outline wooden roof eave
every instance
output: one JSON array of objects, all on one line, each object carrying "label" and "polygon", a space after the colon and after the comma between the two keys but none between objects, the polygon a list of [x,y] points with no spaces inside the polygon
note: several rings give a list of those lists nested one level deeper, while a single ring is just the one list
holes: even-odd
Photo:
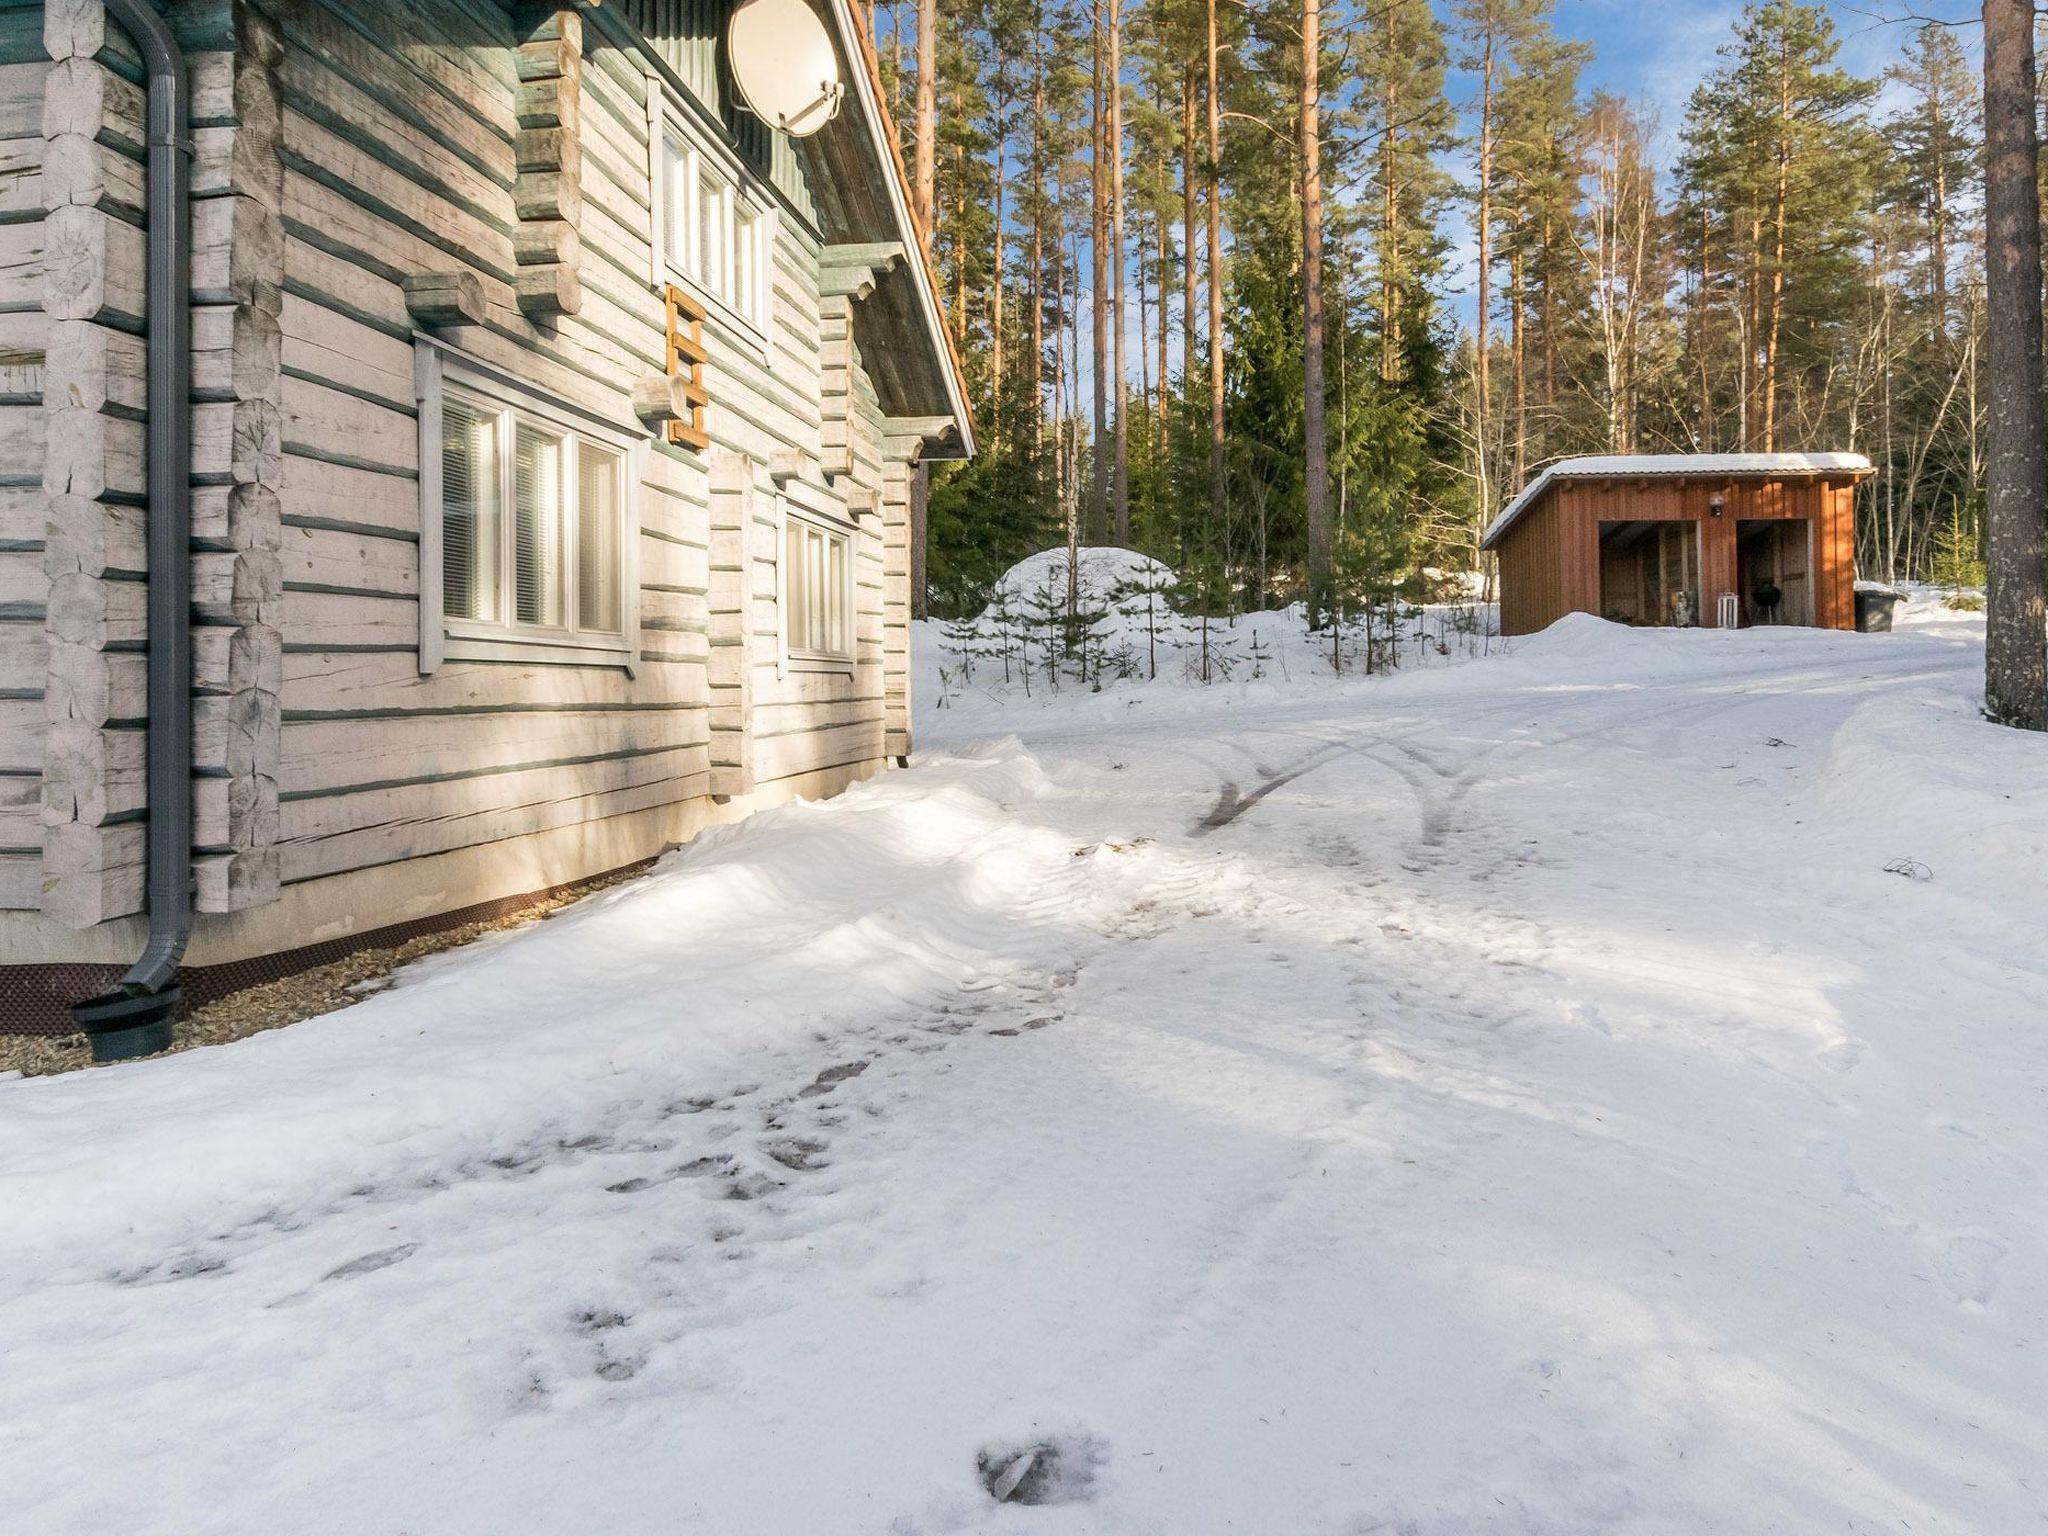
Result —
[{"label": "wooden roof eave", "polygon": [[886,413],[894,417],[951,417],[956,430],[933,442],[930,457],[971,457],[974,434],[963,369],[945,319],[937,275],[911,207],[908,176],[894,132],[871,40],[854,0],[824,0],[847,72],[850,106],[815,134],[794,142],[829,246],[899,246],[906,258],[886,265],[858,298],[863,334],[862,355]]}]

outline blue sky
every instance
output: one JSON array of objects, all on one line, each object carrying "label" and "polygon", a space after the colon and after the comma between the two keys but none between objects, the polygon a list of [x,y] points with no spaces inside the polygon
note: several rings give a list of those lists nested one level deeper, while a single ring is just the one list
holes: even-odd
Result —
[{"label": "blue sky", "polygon": [[[1560,33],[1592,43],[1596,54],[1586,82],[1656,104],[1668,132],[1675,132],[1691,89],[1715,63],[1715,51],[1729,39],[1742,6],[1730,0],[1559,0],[1555,22]],[[1956,21],[1975,16],[1977,7],[1963,0],[1859,0],[1854,4],[1831,4],[1841,42],[1843,64],[1861,75],[1877,75],[1897,54],[1912,25],[1887,18],[1913,14]],[[1976,28],[1970,26],[1959,34],[1974,53]]]},{"label": "blue sky", "polygon": [[[1561,35],[1590,43],[1594,56],[1582,78],[1587,89],[1605,89],[1653,108],[1661,129],[1660,161],[1675,157],[1686,104],[1698,82],[1718,65],[1717,50],[1730,39],[1743,7],[1741,0],[1558,0],[1554,24]],[[1877,77],[1897,58],[1915,23],[1891,19],[1906,15],[1956,21],[1973,20],[1979,8],[1968,0],[1839,0],[1829,6],[1837,25],[1843,66],[1865,77]],[[1462,207],[1451,210],[1444,225],[1458,252],[1453,259],[1454,308],[1466,325],[1474,318],[1471,279],[1473,239]],[[1978,28],[1969,24],[1957,36],[1974,59],[1977,54]],[[1454,77],[1452,91],[1463,99],[1468,82]]]}]

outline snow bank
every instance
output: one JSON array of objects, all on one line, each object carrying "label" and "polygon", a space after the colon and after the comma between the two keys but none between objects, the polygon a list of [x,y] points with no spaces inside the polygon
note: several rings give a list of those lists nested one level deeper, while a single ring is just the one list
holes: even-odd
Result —
[{"label": "snow bank", "polygon": [[[1169,566],[1135,551],[1117,546],[1085,546],[1076,551],[1072,562],[1064,546],[1039,552],[1013,564],[996,585],[1014,603],[1027,603],[1036,592],[1054,594],[1064,602],[1070,562],[1074,568],[1081,605],[1086,608],[1107,604],[1117,592],[1150,589],[1163,592],[1177,586],[1178,578]],[[994,604],[982,614],[983,623],[993,622],[997,609]]]},{"label": "snow bank", "polygon": [[[315,1533],[1174,1536],[1719,1536],[1723,1533],[2039,1532],[2048,1419],[2048,1116],[2048,894],[2038,876],[2042,745],[1968,718],[1983,655],[1969,624],[1930,615],[1903,634],[1655,634],[1575,620],[1505,660],[1248,699],[1250,687],[1071,689],[1026,717],[1034,742],[933,759],[923,712],[917,769],[711,834],[646,879],[403,975],[395,991],[324,1021],[171,1060],[0,1086],[1,1530],[43,1536],[311,1536]],[[1972,887],[2032,859],[2033,884],[1997,901]],[[1932,882],[1885,874],[1885,856],[1919,851]]]},{"label": "snow bank", "polygon": [[[1209,618],[1177,612],[1171,598],[1178,579],[1167,565],[1129,549],[1091,546],[1078,551],[1077,568],[1079,635],[1068,621],[1066,549],[1042,550],[1010,568],[984,612],[963,622],[922,621],[912,627],[920,730],[954,737],[991,724],[1008,709],[1025,713],[1074,694],[1186,691],[1185,706],[1216,689],[1239,701],[1325,688],[1338,672],[1328,633],[1309,632],[1301,606]],[[1497,649],[1495,608],[1478,600],[1476,581],[1434,573],[1443,588],[1473,593],[1460,602],[1384,605],[1367,622],[1355,615],[1345,627],[1340,673],[1347,678],[1421,670],[1472,659]]]},{"label": "snow bank", "polygon": [[641,879],[600,894],[530,928],[494,935],[402,971],[395,987],[345,1011],[242,1041],[130,1067],[0,1083],[0,1298],[33,1279],[46,1282],[87,1251],[96,1270],[155,1261],[210,1232],[294,1220],[297,1212],[530,1145],[553,1125],[601,1123],[612,1107],[747,1072],[823,1027],[964,983],[991,953],[981,913],[1020,900],[1071,853],[1062,841],[1017,825],[1016,809],[1050,790],[1035,761],[1011,741],[971,759],[928,766],[911,785],[893,775],[856,787],[829,807],[799,802],[702,835]]},{"label": "snow bank", "polygon": [[1834,812],[1863,819],[1870,826],[1874,852],[1912,861],[1938,881],[1961,877],[2038,901],[2048,866],[2048,738],[1987,723],[1981,716],[1981,698],[1969,688],[1898,693],[1857,707],[1835,734],[1819,777],[1819,798]]}]

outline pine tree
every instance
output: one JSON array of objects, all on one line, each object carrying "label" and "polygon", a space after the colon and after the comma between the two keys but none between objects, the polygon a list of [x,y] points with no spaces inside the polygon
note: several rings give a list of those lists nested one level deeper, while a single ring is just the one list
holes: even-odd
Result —
[{"label": "pine tree", "polygon": [[1720,51],[1724,64],[1697,87],[1688,110],[1680,172],[1684,208],[1701,226],[1699,302],[1734,301],[1739,441],[1743,448],[1771,451],[1780,445],[1780,406],[1788,386],[1801,387],[1800,371],[1827,366],[1833,336],[1827,321],[1846,312],[1857,284],[1859,227],[1876,150],[1862,114],[1874,87],[1834,66],[1838,48],[1832,22],[1821,8],[1794,0],[1752,0],[1737,25],[1735,38]]},{"label": "pine tree", "polygon": [[1981,112],[1977,87],[1962,49],[1950,28],[1929,23],[1916,30],[1901,63],[1887,71],[1887,78],[1905,91],[1908,101],[1884,125],[1896,169],[1891,195],[1920,215],[1926,231],[1926,282],[1939,331],[1949,330],[1952,253],[1960,223],[1958,212],[1979,180]]}]

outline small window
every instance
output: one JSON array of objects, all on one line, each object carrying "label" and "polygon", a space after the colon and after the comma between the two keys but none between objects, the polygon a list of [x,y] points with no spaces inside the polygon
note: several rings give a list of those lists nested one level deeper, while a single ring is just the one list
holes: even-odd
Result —
[{"label": "small window", "polygon": [[672,131],[664,135],[662,166],[662,193],[665,200],[665,256],[668,267],[677,272],[690,271],[690,218],[694,203],[689,184],[691,155],[684,141]]},{"label": "small window", "polygon": [[785,644],[793,659],[849,662],[852,658],[850,564],[848,533],[792,515],[787,518],[784,556]]},{"label": "small window", "polygon": [[768,319],[761,289],[765,255],[762,245],[766,216],[751,208],[741,208],[736,215],[734,225],[735,232],[733,300],[740,312],[765,330]]},{"label": "small window", "polygon": [[772,246],[773,216],[743,190],[734,170],[722,168],[672,123],[662,130],[658,193],[664,201],[663,256],[669,272],[688,282],[700,295],[764,338],[770,319],[767,276]]}]

